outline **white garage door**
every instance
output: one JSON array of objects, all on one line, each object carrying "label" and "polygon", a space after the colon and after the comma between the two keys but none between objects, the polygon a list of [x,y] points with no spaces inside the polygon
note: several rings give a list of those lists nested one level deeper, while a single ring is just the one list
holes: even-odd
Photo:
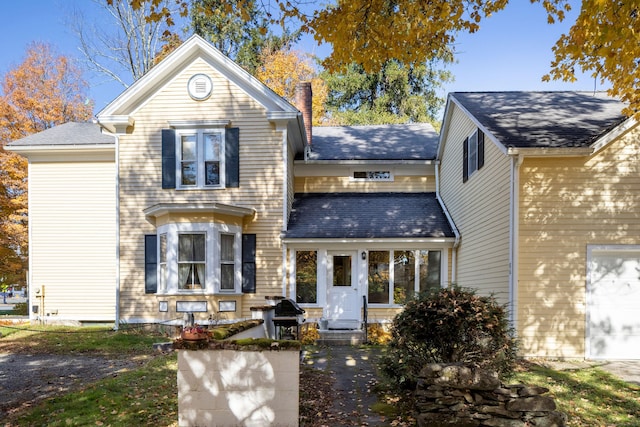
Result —
[{"label": "white garage door", "polygon": [[587,289],[587,357],[597,359],[640,359],[640,247],[626,247],[590,248],[590,254]]}]

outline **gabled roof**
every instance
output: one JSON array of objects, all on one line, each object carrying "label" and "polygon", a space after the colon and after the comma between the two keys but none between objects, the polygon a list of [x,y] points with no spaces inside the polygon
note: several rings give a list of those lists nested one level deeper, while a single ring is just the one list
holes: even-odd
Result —
[{"label": "gabled roof", "polygon": [[597,140],[626,120],[621,111],[624,107],[623,103],[600,92],[454,92],[449,95],[443,126],[441,141],[444,141],[451,119],[451,103],[456,104],[472,118],[485,133],[489,134],[492,140],[506,148],[543,149],[559,149],[588,148]]},{"label": "gabled roof", "polygon": [[101,111],[97,115],[98,117],[131,114],[131,108],[135,107],[139,98],[147,96],[165,83],[176,73],[199,57],[206,61],[215,69],[244,90],[252,97],[269,111],[298,113],[297,109],[213,46],[200,36],[194,34],[175,50],[123,92]]},{"label": "gabled roof", "polygon": [[101,128],[97,123],[85,122],[68,122],[12,142],[6,145],[6,148],[15,151],[20,151],[27,148],[40,148],[49,147],[53,148],[72,147],[80,148],[90,146],[115,146],[115,137],[101,133]]},{"label": "gabled roof", "polygon": [[422,123],[418,124],[405,124],[383,125],[327,127],[319,126],[313,128],[313,138],[312,151],[307,160],[433,160],[436,156],[438,140],[438,135],[430,124]]},{"label": "gabled roof", "polygon": [[438,201],[435,193],[386,193],[314,193],[296,194],[285,238],[297,239],[332,238],[346,239],[409,238],[419,239],[434,238],[453,238],[454,234]]}]

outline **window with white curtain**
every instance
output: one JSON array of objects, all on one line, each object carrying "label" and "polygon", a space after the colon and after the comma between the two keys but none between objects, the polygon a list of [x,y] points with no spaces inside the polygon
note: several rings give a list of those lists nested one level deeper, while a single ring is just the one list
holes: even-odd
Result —
[{"label": "window with white curtain", "polygon": [[223,293],[241,293],[241,274],[242,262],[241,243],[242,235],[240,226],[212,223],[171,223],[158,227],[159,246],[158,244],[158,263],[159,291],[163,293],[204,293],[208,294]]},{"label": "window with white curtain", "polygon": [[178,289],[204,289],[205,284],[206,266],[205,234],[178,234]]}]

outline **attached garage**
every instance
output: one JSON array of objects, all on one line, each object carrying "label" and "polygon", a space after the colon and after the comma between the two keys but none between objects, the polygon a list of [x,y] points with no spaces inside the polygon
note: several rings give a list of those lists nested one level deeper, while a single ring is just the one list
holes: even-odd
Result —
[{"label": "attached garage", "polygon": [[615,246],[588,246],[587,284],[587,314],[586,357],[593,359],[640,359],[640,246],[613,245]]}]

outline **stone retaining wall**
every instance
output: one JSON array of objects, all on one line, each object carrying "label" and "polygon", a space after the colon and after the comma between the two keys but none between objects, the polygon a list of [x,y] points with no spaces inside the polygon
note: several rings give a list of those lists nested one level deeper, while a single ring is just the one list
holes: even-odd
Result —
[{"label": "stone retaining wall", "polygon": [[556,411],[555,401],[550,397],[545,395],[549,390],[542,387],[521,385],[504,385],[499,381],[497,373],[455,364],[431,364],[424,367],[419,376],[416,392],[419,412],[418,419],[418,427],[458,426],[465,427],[487,426],[494,427],[565,427],[567,418],[564,413]]}]

